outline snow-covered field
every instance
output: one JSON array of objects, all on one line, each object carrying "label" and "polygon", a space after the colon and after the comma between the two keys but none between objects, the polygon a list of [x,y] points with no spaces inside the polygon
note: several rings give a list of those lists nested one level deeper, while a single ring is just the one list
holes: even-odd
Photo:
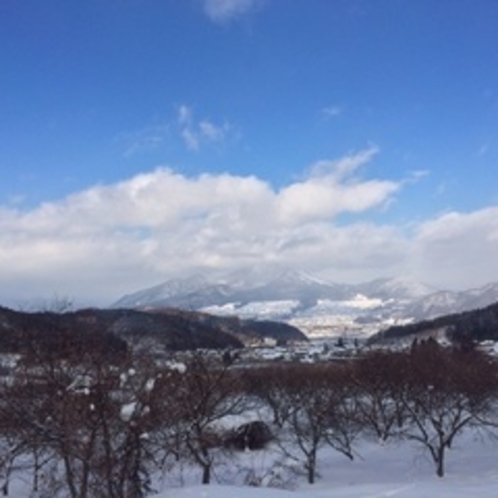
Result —
[{"label": "snow-covered field", "polygon": [[[318,458],[318,478],[314,485],[307,484],[305,473],[301,463],[280,458],[276,447],[260,451],[237,452],[219,462],[213,470],[213,483],[205,486],[199,485],[200,472],[198,467],[187,465],[169,470],[162,478],[154,480],[154,487],[158,492],[149,496],[157,498],[387,498],[495,498],[498,494],[498,440],[488,433],[470,430],[456,439],[452,449],[447,451],[446,474],[442,479],[435,475],[434,466],[426,450],[414,443],[403,441],[380,444],[373,441],[361,440],[355,446],[355,458],[352,462],[329,447],[321,449]],[[9,496],[16,498],[35,498],[31,493],[31,477],[20,472],[11,481]],[[243,485],[250,480],[258,485]],[[45,493],[36,498],[50,498]],[[271,464],[278,461],[278,465]]]},{"label": "snow-covered field", "polygon": [[485,434],[473,434],[462,435],[448,455],[446,476],[442,478],[436,477],[428,455],[419,448],[408,443],[381,445],[369,442],[359,445],[357,458],[352,462],[331,450],[325,451],[320,459],[319,471],[321,476],[315,485],[305,484],[306,480],[301,476],[296,476],[292,490],[286,490],[264,487],[237,486],[229,485],[190,486],[162,491],[156,498],[323,498],[327,497],[342,498],[385,498],[389,497],[404,498],[495,498],[498,494],[498,442],[491,440]]},{"label": "snow-covered field", "polygon": [[[306,484],[306,478],[298,472],[285,484],[292,489],[283,489],[261,486],[257,487],[219,483],[243,468],[247,470],[250,465],[255,473],[272,471],[262,469],[268,462],[268,455],[266,451],[242,453],[215,474],[217,483],[204,486],[192,483],[192,478],[199,478],[198,469],[185,469],[187,483],[181,487],[168,482],[158,494],[150,495],[156,498],[356,498],[494,498],[498,495],[498,443],[484,434],[469,433],[459,438],[448,455],[446,476],[442,478],[436,477],[433,466],[427,453],[407,442],[382,445],[364,441],[358,445],[356,458],[353,462],[330,449],[324,450],[319,459],[319,478],[314,486]],[[16,498],[34,498],[28,491],[30,483],[20,474],[11,483],[9,496]],[[161,486],[156,482],[156,488]]]},{"label": "snow-covered field", "polygon": [[[356,376],[342,365],[324,368],[325,363],[298,369],[298,363],[288,365],[285,370],[250,369],[249,385],[272,383],[271,379],[288,378],[284,385],[278,383],[279,417],[262,391],[222,389],[221,367],[201,370],[198,363],[187,364],[172,360],[156,376],[144,370],[144,376],[134,367],[114,373],[118,386],[112,392],[117,414],[105,424],[113,434],[89,432],[93,426],[72,424],[80,417],[58,420],[56,413],[77,414],[64,408],[82,399],[81,407],[88,406],[91,420],[96,406],[88,400],[92,378],[85,369],[83,376],[73,370],[74,380],[57,393],[57,398],[67,392],[66,401],[42,412],[40,426],[64,441],[64,446],[31,447],[32,435],[24,436],[24,430],[5,433],[0,468],[0,488],[10,480],[9,496],[17,498],[64,498],[68,497],[63,465],[68,454],[74,469],[83,469],[90,460],[96,464],[91,494],[71,495],[107,497],[102,485],[118,483],[115,476],[124,475],[127,480],[116,496],[130,496],[127,491],[137,484],[155,498],[325,498],[436,497],[465,498],[498,496],[498,437],[496,384],[492,381],[487,392],[485,379],[496,379],[495,363],[482,357],[454,354],[428,344],[418,346],[404,357],[394,353],[392,366],[398,368],[400,357],[408,372],[418,372],[422,365],[444,365],[443,369],[428,369],[430,383],[419,384],[426,378],[414,377],[420,390],[411,390],[412,384],[401,378],[403,406],[403,423],[388,431],[389,439],[380,443],[372,434],[382,434],[366,424],[370,397],[358,359],[347,364],[355,367]],[[322,435],[317,439],[316,482],[312,485],[306,483],[314,468],[309,443],[324,423],[319,416],[324,405],[329,413],[332,408],[340,423],[327,426],[327,438]],[[247,433],[235,432],[245,424],[264,421],[271,435],[258,437],[266,447],[263,451],[239,451],[235,448],[251,448]],[[213,401],[211,396],[200,405],[195,402],[189,417],[173,418],[175,406],[191,407],[185,400],[204,399],[202,392],[213,392],[219,401],[208,413],[197,408]],[[448,442],[443,478],[436,477],[435,466],[428,450],[437,451],[439,436]],[[154,400],[160,400],[155,413],[166,414],[164,425],[139,425],[155,406]],[[396,401],[399,397],[374,390],[374,399],[391,400],[383,412],[400,414]],[[110,473],[104,474],[100,469],[105,441],[113,444]],[[475,382],[483,382],[484,401],[461,389],[475,386]],[[8,463],[9,454],[16,455],[15,437],[29,446]],[[202,471],[210,470],[211,485],[200,486]],[[380,379],[392,379],[406,369],[388,370]],[[379,363],[369,361],[366,373],[369,379]],[[355,379],[355,389],[342,392],[348,380]],[[164,386],[173,385],[174,389],[154,390],[155,386],[161,386],[160,379],[166,379]],[[32,469],[47,455],[47,460],[36,474]],[[450,439],[455,424],[461,428],[454,440]],[[247,372],[228,365],[225,372]],[[329,445],[352,455],[351,461]],[[450,374],[454,376],[456,384],[443,382]],[[39,490],[45,490],[33,495],[35,474]],[[391,356],[375,356],[385,365]],[[209,441],[200,453],[197,441]],[[135,460],[128,460],[129,448],[134,448]],[[380,427],[389,421],[377,414]],[[201,432],[195,433],[196,423],[205,424]],[[235,444],[233,437],[242,435],[242,444]],[[200,391],[196,387],[202,378],[206,382]],[[308,379],[309,384],[296,381],[302,378]],[[328,398],[330,389],[337,396]],[[88,435],[97,434],[98,439],[91,439]],[[449,393],[459,396],[439,397]],[[29,410],[28,418],[37,413]],[[460,373],[467,382],[461,383]]]}]

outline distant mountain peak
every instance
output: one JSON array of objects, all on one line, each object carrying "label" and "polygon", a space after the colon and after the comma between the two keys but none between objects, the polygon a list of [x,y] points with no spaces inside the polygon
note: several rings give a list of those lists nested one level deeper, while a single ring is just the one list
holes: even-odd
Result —
[{"label": "distant mountain peak", "polygon": [[315,277],[301,270],[287,269],[280,273],[273,281],[284,283],[296,284],[307,285],[325,285],[329,286],[333,284]]},{"label": "distant mountain peak", "polygon": [[379,278],[364,284],[360,284],[358,287],[368,295],[371,294],[376,296],[374,297],[388,297],[386,296],[396,297],[402,299],[416,299],[433,293],[438,290],[425,284],[419,282],[410,277],[397,276],[399,277],[383,278]]}]

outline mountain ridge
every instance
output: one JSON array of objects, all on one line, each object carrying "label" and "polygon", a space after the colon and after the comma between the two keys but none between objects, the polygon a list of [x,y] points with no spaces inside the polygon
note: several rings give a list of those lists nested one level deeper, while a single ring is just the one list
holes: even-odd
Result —
[{"label": "mountain ridge", "polygon": [[363,283],[343,284],[312,276],[298,270],[285,270],[278,273],[270,272],[265,276],[260,270],[246,275],[240,272],[216,278],[199,275],[168,281],[156,286],[125,295],[110,306],[137,309],[152,309],[173,306],[189,310],[203,311],[220,316],[237,316],[249,319],[266,319],[294,323],[299,327],[303,322],[321,317],[349,317],[354,324],[375,324],[379,328],[386,328],[394,323],[404,323],[432,319],[440,316],[462,312],[486,306],[498,301],[498,283],[490,283],[478,288],[461,291],[440,290],[406,277],[380,278]]},{"label": "mountain ridge", "polygon": [[433,288],[406,278],[382,278],[359,284],[344,284],[313,277],[301,271],[286,270],[276,275],[270,275],[266,280],[260,281],[253,285],[236,283],[228,277],[210,279],[201,275],[197,275],[183,279],[173,279],[154,286],[124,295],[112,304],[111,308],[149,306],[158,307],[175,304],[180,300],[187,302],[189,298],[197,303],[197,306],[210,306],[218,304],[217,296],[221,295],[225,299],[230,298],[234,301],[243,301],[289,299],[300,299],[306,294],[306,300],[316,299],[344,300],[353,298],[356,294],[364,294],[368,297],[385,297],[394,292],[404,298],[418,297],[428,294]]},{"label": "mountain ridge", "polygon": [[99,355],[116,355],[125,354],[128,349],[139,348],[151,342],[155,344],[158,351],[174,351],[196,349],[214,349],[241,348],[254,342],[263,342],[267,337],[283,343],[289,341],[307,341],[306,336],[296,328],[284,323],[262,322],[226,317],[212,316],[208,314],[171,308],[146,311],[119,308],[111,309],[101,309],[91,308],[59,313],[46,311],[42,312],[26,312],[0,307],[0,353],[22,353],[29,350],[61,352],[67,347],[74,353],[96,347],[100,350]]}]

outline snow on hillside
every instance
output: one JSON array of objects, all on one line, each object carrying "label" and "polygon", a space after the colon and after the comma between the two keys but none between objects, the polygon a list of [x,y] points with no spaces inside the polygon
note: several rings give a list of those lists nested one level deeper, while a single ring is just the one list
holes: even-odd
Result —
[{"label": "snow on hillside", "polygon": [[280,300],[276,301],[256,301],[241,305],[237,303],[228,303],[220,306],[216,305],[204,307],[200,311],[216,315],[227,316],[236,315],[241,318],[252,318],[256,317],[259,319],[277,319],[284,320],[292,316],[295,310],[301,304],[296,300]]},{"label": "snow on hillside", "polygon": [[236,315],[242,318],[250,318],[282,320],[287,320],[293,317],[298,318],[346,314],[349,315],[355,315],[362,311],[375,309],[386,304],[381,299],[375,298],[369,298],[361,294],[357,294],[350,299],[342,300],[318,299],[315,305],[304,310],[300,310],[302,304],[297,300],[254,301],[246,304],[235,303],[231,302],[223,305],[218,305],[206,306],[200,310],[204,312],[222,316],[231,315]]}]

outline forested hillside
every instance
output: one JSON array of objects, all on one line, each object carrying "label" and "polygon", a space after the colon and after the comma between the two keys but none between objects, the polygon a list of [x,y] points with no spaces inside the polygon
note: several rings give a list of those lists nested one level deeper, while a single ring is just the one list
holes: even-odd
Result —
[{"label": "forested hillside", "polygon": [[369,341],[370,344],[394,340],[401,338],[414,337],[434,333],[444,334],[450,341],[455,342],[481,341],[488,340],[498,340],[498,303],[496,303],[484,308],[451,315],[443,316],[432,320],[419,322],[401,326],[393,326],[372,336]]}]

